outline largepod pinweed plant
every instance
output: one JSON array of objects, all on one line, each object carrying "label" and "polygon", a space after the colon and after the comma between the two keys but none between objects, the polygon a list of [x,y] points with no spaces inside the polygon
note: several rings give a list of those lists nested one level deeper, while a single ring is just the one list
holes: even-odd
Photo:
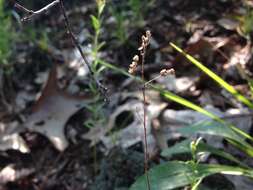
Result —
[{"label": "largepod pinweed plant", "polygon": [[165,69],[161,70],[159,75],[156,77],[146,82],[145,79],[145,71],[144,67],[147,48],[149,46],[151,38],[151,33],[148,29],[145,34],[146,35],[142,35],[141,40],[141,44],[139,48],[138,47],[139,55],[134,56],[130,65],[129,66],[128,72],[131,74],[135,74],[136,71],[138,66],[142,67],[141,68],[141,87],[143,99],[143,116],[142,121],[143,125],[144,141],[144,161],[145,175],[146,189],[150,190],[152,185],[150,183],[148,168],[149,168],[148,163],[149,157],[147,141],[147,128],[146,124],[147,118],[147,109],[146,104],[147,106],[146,93],[146,87],[150,84],[156,79],[160,77],[164,77],[170,74],[174,74],[174,70],[172,69]]}]

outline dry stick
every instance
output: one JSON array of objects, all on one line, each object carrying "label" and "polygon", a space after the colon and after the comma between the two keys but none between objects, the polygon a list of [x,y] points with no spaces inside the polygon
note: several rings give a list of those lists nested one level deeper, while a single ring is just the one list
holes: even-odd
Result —
[{"label": "dry stick", "polygon": [[56,0],[51,3],[47,5],[41,9],[37,11],[30,10],[21,5],[17,3],[16,2],[14,6],[19,9],[23,11],[28,14],[29,14],[29,15],[21,19],[21,21],[27,21],[31,19],[32,17],[37,16],[43,14],[48,11],[48,10],[56,5],[61,1],[58,0]]},{"label": "dry stick", "polygon": [[60,6],[62,13],[64,17],[66,27],[71,38],[73,42],[77,48],[84,61],[88,68],[89,72],[93,78],[93,79],[96,83],[96,84],[100,91],[103,96],[108,100],[108,99],[106,95],[107,88],[102,85],[97,79],[95,76],[94,72],[93,72],[89,63],[81,48],[81,47],[72,30],[67,16],[63,2],[63,0],[59,0],[60,2]]},{"label": "dry stick", "polygon": [[[148,190],[150,190],[150,183],[148,171],[148,153],[147,138],[146,121],[147,114],[146,101],[146,92],[145,90],[146,86],[145,82],[144,83],[142,88],[143,100],[143,118],[144,136],[144,147],[145,145],[144,152],[144,165],[146,177],[147,185]],[[140,50],[141,58],[141,71],[142,81],[144,81],[145,81],[144,71],[145,56],[146,52],[146,45],[143,45],[141,51]]]},{"label": "dry stick", "polygon": [[21,5],[17,3],[15,3],[15,7],[16,7],[28,14],[30,14],[27,16],[20,20],[22,21],[26,21],[31,19],[32,17],[40,15],[46,12],[51,8],[58,4],[60,4],[60,8],[64,18],[65,24],[66,30],[67,28],[67,33],[69,34],[72,41],[75,46],[78,50],[84,62],[88,69],[91,76],[96,83],[96,85],[98,88],[100,93],[104,96],[105,100],[108,100],[108,98],[106,94],[107,88],[102,85],[96,77],[94,73],[91,68],[90,64],[82,50],[82,49],[78,41],[73,32],[68,18],[66,12],[63,2],[63,0],[56,0],[51,3],[47,5],[41,9],[37,11],[30,10]]}]

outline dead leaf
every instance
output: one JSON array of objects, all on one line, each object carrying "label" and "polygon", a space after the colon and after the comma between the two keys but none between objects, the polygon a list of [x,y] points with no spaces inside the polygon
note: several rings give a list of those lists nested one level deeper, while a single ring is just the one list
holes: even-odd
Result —
[{"label": "dead leaf", "polygon": [[[252,47],[251,43],[247,43],[245,46],[240,48],[239,50],[235,50],[231,52],[231,55],[226,64],[225,63],[223,67],[226,71],[226,75],[234,78],[238,80],[239,76],[244,79],[247,79],[246,69],[246,65],[250,60],[252,57]],[[237,75],[237,79],[236,77]]]},{"label": "dead leaf", "polygon": [[[102,127],[100,126],[89,129],[91,130],[83,136],[84,139],[91,140],[93,145],[100,141],[105,145],[107,149],[110,149],[117,145],[124,148],[127,148],[135,144],[140,142],[144,143],[143,120],[142,122],[143,116],[143,109],[142,96],[140,92],[134,93],[122,93],[121,95],[123,99],[127,99],[132,98],[124,104],[117,107],[113,113],[111,114],[107,125]],[[148,103],[147,108],[146,128],[147,136],[147,141],[149,153],[151,157],[156,153],[157,149],[157,143],[151,131],[152,121],[158,117],[162,111],[167,105],[167,103],[159,102],[159,93],[152,90],[147,90],[146,99]],[[121,126],[117,126],[116,122],[117,118],[124,112],[130,112],[133,117],[133,121],[122,129],[117,129],[117,128]],[[117,130],[114,132],[109,133],[113,129]]]},{"label": "dead leaf", "polygon": [[[117,108],[110,118],[108,126],[113,127],[117,127],[116,124],[116,119],[121,113],[125,111],[129,111],[132,112],[134,119],[132,123],[131,123],[123,129],[111,134],[107,136],[104,135],[100,137],[102,141],[108,149],[112,148],[116,145],[118,145],[124,148],[127,148],[139,142],[143,142],[144,144],[143,138],[144,140],[143,123],[142,119],[143,117],[143,105],[141,101],[130,101],[125,104]],[[146,123],[147,141],[149,153],[151,156],[155,155],[157,148],[156,142],[154,137],[152,133],[151,132],[151,126],[153,119],[157,118],[161,112],[166,106],[168,104],[164,103],[159,103],[161,104],[149,104],[147,107],[147,119]]]},{"label": "dead leaf", "polygon": [[222,18],[218,20],[218,24],[227,30],[231,30],[235,31],[239,26],[240,24],[237,20],[228,18]]},{"label": "dead leaf", "polygon": [[[212,63],[213,58],[214,54],[213,49],[213,45],[209,42],[203,38],[201,38],[195,42],[188,45],[185,49],[186,52],[191,55],[195,57],[199,60],[205,62],[205,64],[209,64]],[[174,66],[179,69],[182,68],[182,64],[186,65],[184,66],[188,66],[190,65],[186,58],[183,55],[179,54],[178,54],[174,60]]]},{"label": "dead leaf", "polygon": [[19,136],[18,132],[20,128],[20,126],[17,122],[13,122],[11,123],[0,123],[0,150],[3,151],[10,149],[18,150],[23,153],[26,153],[30,151],[25,142],[22,138],[23,137]]},{"label": "dead leaf", "polygon": [[55,146],[58,150],[63,151],[67,147],[68,143],[64,134],[64,128],[67,121],[71,116],[86,105],[91,101],[92,101],[92,97],[87,95],[81,96],[71,95],[64,91],[60,89],[57,83],[57,68],[55,65],[51,70],[48,80],[39,98],[35,104],[32,108],[32,114],[28,116],[25,126],[31,130],[42,134],[49,138],[50,140]]},{"label": "dead leaf", "polygon": [[167,90],[168,89],[170,91],[177,92],[175,93],[180,93],[184,92],[188,90],[192,87],[196,88],[195,87],[195,83],[197,80],[197,78],[195,77],[180,77],[176,78],[175,76],[165,76],[167,77],[162,77],[156,80],[160,83],[158,84],[163,84]]},{"label": "dead leaf", "polygon": [[0,184],[6,184],[8,182],[12,182],[27,176],[34,172],[34,169],[27,169],[15,170],[13,165],[9,165],[5,167],[0,171]]}]

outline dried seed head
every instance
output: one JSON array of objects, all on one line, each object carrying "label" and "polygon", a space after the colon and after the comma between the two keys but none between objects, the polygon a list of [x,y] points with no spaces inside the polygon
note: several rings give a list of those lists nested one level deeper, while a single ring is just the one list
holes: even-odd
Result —
[{"label": "dried seed head", "polygon": [[148,45],[149,45],[151,37],[151,32],[148,30],[145,35],[142,35],[141,39],[142,41],[141,46],[137,49],[140,51],[141,51],[145,50]]},{"label": "dried seed head", "polygon": [[142,51],[144,49],[143,46],[141,46],[137,49],[140,51]]},{"label": "dried seed head", "polygon": [[136,54],[133,58],[134,63],[135,62],[138,62],[139,60],[139,56],[137,55]]},{"label": "dried seed head", "polygon": [[129,68],[128,73],[133,74],[134,73],[134,69],[133,68]]},{"label": "dried seed head", "polygon": [[151,33],[148,29],[146,32],[146,35],[144,39],[143,37],[143,40],[147,46],[150,42],[151,37]]},{"label": "dried seed head", "polygon": [[137,66],[137,62],[133,62],[128,66],[131,68],[136,68]]},{"label": "dried seed head", "polygon": [[133,57],[133,60],[131,64],[130,63],[128,72],[131,74],[135,73],[136,70],[138,65],[139,57],[140,56],[136,55]]},{"label": "dried seed head", "polygon": [[175,71],[172,67],[171,69],[168,69],[168,74],[173,75],[175,75]]},{"label": "dried seed head", "polygon": [[167,70],[166,69],[162,69],[160,72],[161,77],[162,76],[166,76],[167,72]]},{"label": "dried seed head", "polygon": [[151,37],[151,33],[148,29],[146,32],[146,37],[150,39]]},{"label": "dried seed head", "polygon": [[160,75],[163,76],[171,75],[175,75],[175,70],[173,69],[163,69],[160,71]]},{"label": "dried seed head", "polygon": [[142,38],[142,42],[145,42],[146,38],[145,35],[142,35],[141,40]]}]

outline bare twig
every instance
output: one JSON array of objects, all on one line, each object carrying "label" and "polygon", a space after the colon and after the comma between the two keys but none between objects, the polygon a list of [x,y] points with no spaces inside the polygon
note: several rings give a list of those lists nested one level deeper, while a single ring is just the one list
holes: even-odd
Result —
[{"label": "bare twig", "polygon": [[63,2],[63,0],[59,0],[60,2],[60,6],[62,13],[64,17],[65,23],[67,30],[68,34],[69,34],[72,41],[78,50],[85,64],[87,65],[89,72],[91,75],[93,79],[96,83],[96,84],[99,89],[101,93],[105,98],[107,101],[108,99],[106,95],[107,88],[103,86],[95,76],[95,75],[91,68],[90,64],[87,59],[84,53],[83,52],[81,47],[73,32],[71,27],[70,24],[69,20],[67,16]]},{"label": "bare twig", "polygon": [[15,3],[15,7],[16,7],[28,14],[28,15],[21,19],[21,21],[26,21],[31,19],[32,17],[37,16],[43,14],[56,5],[59,4],[60,8],[61,11],[64,18],[66,28],[69,35],[73,43],[78,50],[84,62],[84,63],[87,67],[91,76],[95,82],[97,87],[98,88],[100,93],[102,94],[106,101],[108,99],[106,94],[107,88],[102,85],[96,77],[94,73],[91,68],[90,64],[87,59],[84,53],[83,52],[81,47],[77,39],[74,34],[72,29],[68,18],[66,12],[63,2],[63,0],[56,0],[51,3],[47,5],[41,9],[37,11],[30,10],[21,5],[17,3]]},{"label": "bare twig", "polygon": [[[146,35],[143,35],[141,39],[141,45],[138,49],[140,53],[141,58],[140,59],[138,55],[133,56],[132,62],[129,66],[128,72],[131,74],[133,74],[136,72],[139,62],[141,66],[141,78],[142,86],[143,104],[143,123],[144,135],[144,165],[146,180],[147,185],[147,189],[150,190],[150,183],[148,171],[148,163],[149,157],[148,153],[147,136],[146,120],[147,116],[146,97],[146,85],[150,84],[148,83],[150,82],[145,82],[145,76],[144,71],[145,73],[145,67],[144,69],[145,62],[146,50],[150,42],[151,35],[150,31],[146,31]],[[158,78],[157,76],[156,80]]]},{"label": "bare twig", "polygon": [[32,17],[41,15],[42,14],[43,14],[56,5],[61,1],[57,0],[53,1],[53,2],[49,4],[37,11],[30,10],[21,5],[17,3],[16,2],[14,6],[19,9],[23,11],[28,14],[28,15],[21,19],[21,21],[27,21],[31,19]]},{"label": "bare twig", "polygon": [[[148,161],[149,159],[147,142],[146,119],[147,115],[146,98],[146,83],[144,82],[143,85],[142,89],[143,99],[143,118],[144,136],[144,143],[145,149],[144,147],[145,162],[144,164],[146,177],[147,187],[148,190],[150,190],[150,183],[148,171]],[[146,36],[143,35],[142,38],[142,43],[140,48],[139,49],[141,57],[140,61],[141,63],[141,76],[143,82],[144,80],[145,81],[144,71],[145,57],[146,53],[146,49],[149,44],[151,36],[151,35],[150,31],[146,31]]]}]

